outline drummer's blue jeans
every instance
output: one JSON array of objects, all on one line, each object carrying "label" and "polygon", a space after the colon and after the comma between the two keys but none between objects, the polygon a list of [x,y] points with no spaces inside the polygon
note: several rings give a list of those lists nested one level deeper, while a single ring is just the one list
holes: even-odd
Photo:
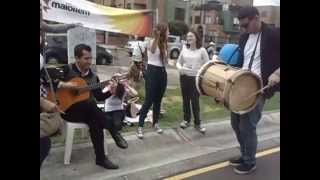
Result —
[{"label": "drummer's blue jeans", "polygon": [[252,165],[256,163],[256,158],[255,158],[257,147],[257,142],[258,144],[256,129],[258,123],[261,118],[265,99],[261,97],[258,101],[256,106],[254,109],[247,113],[243,114],[238,114],[231,112],[231,125],[236,135],[238,141],[240,145],[241,157],[243,160],[245,164]]}]

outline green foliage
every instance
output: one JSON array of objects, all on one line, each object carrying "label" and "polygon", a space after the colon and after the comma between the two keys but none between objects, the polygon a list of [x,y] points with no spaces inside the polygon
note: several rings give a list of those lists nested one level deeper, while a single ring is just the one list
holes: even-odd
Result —
[{"label": "green foliage", "polygon": [[182,21],[171,21],[170,23],[169,21],[169,26],[170,34],[178,36],[182,36],[186,34],[187,34],[187,33],[189,29],[187,24]]}]

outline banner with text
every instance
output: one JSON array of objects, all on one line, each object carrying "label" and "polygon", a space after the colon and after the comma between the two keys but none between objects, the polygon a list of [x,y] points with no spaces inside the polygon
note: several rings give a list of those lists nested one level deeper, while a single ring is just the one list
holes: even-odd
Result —
[{"label": "banner with text", "polygon": [[84,27],[111,32],[143,36],[147,36],[151,35],[152,29],[152,15],[153,15],[151,10],[132,10],[117,8],[110,7],[97,4],[84,0],[41,0],[42,10],[42,15],[44,20],[54,21],[56,22],[69,24],[72,23],[82,23]]}]

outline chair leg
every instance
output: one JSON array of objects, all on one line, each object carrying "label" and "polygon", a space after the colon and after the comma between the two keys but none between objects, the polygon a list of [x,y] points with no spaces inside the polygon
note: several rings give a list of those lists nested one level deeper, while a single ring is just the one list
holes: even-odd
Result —
[{"label": "chair leg", "polygon": [[66,132],[65,147],[64,160],[64,164],[66,165],[70,164],[71,155],[73,142],[74,134],[74,128],[72,127],[68,127],[70,126],[66,125]]}]

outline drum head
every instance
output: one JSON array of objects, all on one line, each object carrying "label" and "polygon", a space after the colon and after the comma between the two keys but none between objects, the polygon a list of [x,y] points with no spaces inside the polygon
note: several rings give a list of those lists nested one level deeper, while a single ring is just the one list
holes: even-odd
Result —
[{"label": "drum head", "polygon": [[259,94],[253,96],[249,98],[249,96],[253,94],[263,87],[260,78],[256,75],[250,72],[246,71],[238,71],[240,72],[235,74],[233,79],[233,83],[230,87],[229,96],[228,94],[229,104],[229,109],[234,112],[244,113],[249,111],[255,107],[257,98],[258,98]]},{"label": "drum head", "polygon": [[196,78],[196,85],[197,91],[198,91],[200,95],[207,95],[204,91],[202,87],[202,81],[204,73],[205,73],[210,66],[214,65],[214,62],[210,61],[207,62],[203,65],[202,66],[197,73]]}]

